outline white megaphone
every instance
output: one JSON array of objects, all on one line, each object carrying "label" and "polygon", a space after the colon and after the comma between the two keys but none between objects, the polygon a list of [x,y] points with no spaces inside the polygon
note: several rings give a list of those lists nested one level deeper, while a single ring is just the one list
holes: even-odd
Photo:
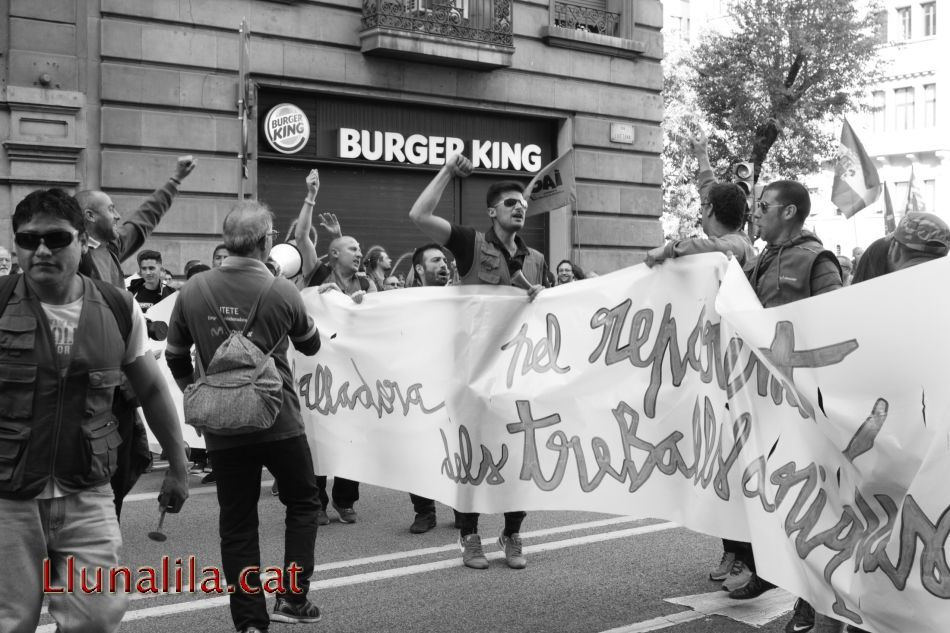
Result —
[{"label": "white megaphone", "polygon": [[301,254],[295,245],[287,243],[282,243],[273,247],[270,252],[270,258],[279,268],[280,274],[287,278],[291,278],[300,273],[302,264]]}]

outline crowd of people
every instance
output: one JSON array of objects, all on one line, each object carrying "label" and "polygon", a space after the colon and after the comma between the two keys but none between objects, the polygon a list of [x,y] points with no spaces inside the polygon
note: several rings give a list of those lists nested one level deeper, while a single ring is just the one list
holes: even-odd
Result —
[{"label": "crowd of people", "polygon": [[[235,629],[245,633],[265,632],[270,622],[317,622],[322,613],[308,598],[317,527],[328,524],[331,506],[344,524],[358,521],[359,482],[336,476],[329,492],[327,477],[315,475],[287,356],[289,345],[307,356],[320,353],[319,325],[306,310],[299,290],[313,286],[320,292],[342,292],[359,305],[367,294],[414,287],[486,284],[521,288],[532,302],[544,288],[586,279],[576,263],[563,259],[551,272],[543,255],[522,240],[528,205],[523,184],[509,180],[492,183],[486,194],[487,232],[449,221],[434,213],[447,186],[472,174],[472,163],[462,154],[452,155],[414,202],[408,218],[420,231],[420,246],[410,254],[408,275],[395,275],[393,259],[382,245],[363,250],[332,213],[317,214],[317,224],[330,239],[321,258],[314,212],[321,183],[317,169],[306,175],[304,201],[283,242],[295,247],[300,262],[289,271],[271,254],[280,234],[268,206],[256,201],[238,202],[223,221],[223,242],[212,249],[210,264],[194,259],[184,266],[185,283],[170,278],[159,251],[143,247],[197,163],[190,157],[180,157],[171,176],[123,221],[107,193],[88,189],[71,196],[57,189],[35,191],[18,203],[12,217],[17,259],[0,246],[0,367],[6,377],[0,435],[6,448],[0,466],[0,555],[22,572],[0,577],[0,631],[34,631],[42,604],[41,560],[49,556],[56,577],[64,577],[68,558],[78,566],[109,568],[118,565],[122,500],[151,461],[144,425],[150,426],[169,463],[158,501],[162,512],[179,512],[188,496],[188,457],[170,394],[148,345],[148,338],[167,339],[165,362],[187,398],[223,368],[220,359],[242,341],[253,357],[254,381],[270,366],[274,380],[275,413],[264,429],[205,432],[206,451],[191,451],[196,470],[211,470],[202,482],[216,484],[222,562],[227,583],[234,584],[244,568],[260,566],[257,503],[263,467],[275,476],[273,492],[285,507],[284,570],[296,570],[297,585],[282,589],[269,615],[256,573],[229,597]],[[803,226],[810,213],[810,195],[802,183],[783,179],[766,184],[752,211],[753,234],[766,245],[758,253],[744,227],[748,202],[738,185],[717,182],[710,166],[705,135],[697,131],[691,145],[699,164],[700,216],[704,237],[672,241],[645,254],[648,267],[696,253],[721,252],[737,259],[764,308],[782,305],[948,255],[950,227],[934,214],[908,213],[894,232],[847,258],[831,253]],[[107,593],[49,595],[49,612],[57,622],[80,620],[87,630],[114,631],[126,610],[127,595]],[[723,539],[723,558],[708,575],[738,600],[754,599],[775,586],[758,575],[751,544]],[[478,529],[479,513],[454,512],[463,566],[477,570],[489,567]],[[520,535],[527,513],[511,509],[497,540],[509,568],[521,569],[527,566]],[[797,600],[787,631],[840,632],[844,625]],[[435,501],[410,493],[414,518],[408,530],[419,535],[436,527]],[[142,312],[178,291],[177,300],[168,324],[148,321]],[[135,255],[139,270],[127,286],[121,264]],[[52,530],[48,518],[56,514],[67,529]]]}]

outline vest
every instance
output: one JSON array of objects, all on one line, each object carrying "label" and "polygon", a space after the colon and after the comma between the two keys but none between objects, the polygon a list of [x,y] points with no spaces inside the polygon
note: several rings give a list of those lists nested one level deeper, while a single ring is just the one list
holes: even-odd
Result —
[{"label": "vest", "polygon": [[783,305],[812,296],[812,290],[810,285],[812,269],[818,257],[825,255],[833,259],[837,266],[837,260],[830,251],[825,250],[820,242],[812,239],[801,243],[780,247],[774,257],[763,266],[760,266],[767,252],[762,252],[751,271],[750,282],[764,308]]},{"label": "vest", "polygon": [[[461,279],[462,285],[511,285],[511,279],[506,260],[502,252],[493,244],[487,241],[484,234],[476,230],[475,237],[474,259],[470,269]],[[544,257],[538,250],[528,247],[529,254],[525,258],[522,271],[528,281],[534,284],[544,284]]]},{"label": "vest", "polygon": [[66,492],[75,492],[108,482],[115,470],[121,439],[112,412],[113,396],[121,379],[121,366],[125,345],[117,321],[108,304],[90,279],[83,278],[83,307],[76,333],[69,367],[61,374],[56,366],[55,343],[43,310],[36,298],[25,296],[25,283],[21,279],[0,318],[0,497],[10,499],[31,499],[43,490],[51,476]]}]

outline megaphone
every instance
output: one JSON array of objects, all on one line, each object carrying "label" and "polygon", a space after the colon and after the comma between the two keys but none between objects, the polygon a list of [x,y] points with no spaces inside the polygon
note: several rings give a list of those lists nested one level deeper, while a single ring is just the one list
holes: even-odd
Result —
[{"label": "megaphone", "polygon": [[301,254],[295,245],[287,243],[282,243],[273,247],[270,252],[270,258],[279,268],[280,274],[287,278],[292,278],[301,272],[302,261]]}]

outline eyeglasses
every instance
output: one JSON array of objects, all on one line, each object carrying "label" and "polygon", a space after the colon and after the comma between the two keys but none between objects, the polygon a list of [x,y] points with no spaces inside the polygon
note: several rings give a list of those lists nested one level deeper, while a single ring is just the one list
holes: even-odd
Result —
[{"label": "eyeglasses", "polygon": [[35,251],[39,246],[41,242],[50,250],[54,250],[63,248],[71,244],[76,236],[76,234],[72,232],[64,230],[46,232],[45,233],[17,232],[14,238],[15,244],[19,247],[28,250]]},{"label": "eyeglasses", "polygon": [[774,207],[780,207],[787,206],[783,203],[768,203],[764,200],[760,200],[757,204],[757,208],[763,213],[767,212],[769,208]]},{"label": "eyeglasses", "polygon": [[519,204],[523,207],[527,209],[528,203],[522,198],[506,198],[492,206],[496,207],[502,204],[508,208],[512,208]]},{"label": "eyeglasses", "polygon": [[277,230],[272,230],[267,232],[266,232],[263,237],[268,237],[268,236],[274,239],[279,235],[279,231]]}]

